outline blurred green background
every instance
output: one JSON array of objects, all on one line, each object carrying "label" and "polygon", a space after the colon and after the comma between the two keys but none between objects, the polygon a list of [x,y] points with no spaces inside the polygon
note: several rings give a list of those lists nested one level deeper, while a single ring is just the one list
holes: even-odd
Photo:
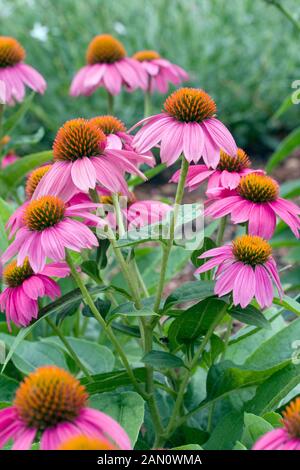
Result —
[{"label": "blurred green background", "polygon": [[[70,82],[75,72],[84,64],[86,47],[93,36],[105,32],[113,34],[123,42],[129,55],[140,49],[148,48],[155,49],[163,56],[179,64],[191,74],[191,85],[204,88],[216,100],[220,118],[231,128],[239,145],[244,147],[253,155],[263,158],[272,152],[282,137],[294,128],[300,117],[300,107],[295,105],[281,121],[270,119],[285,97],[291,93],[291,82],[300,78],[299,49],[300,35],[292,23],[273,6],[262,0],[66,0],[0,0],[0,17],[1,34],[15,36],[27,49],[27,62],[37,68],[47,80],[48,88],[45,95],[35,97],[33,106],[23,122],[21,132],[28,134],[36,132],[41,125],[45,128],[45,134],[38,148],[49,148],[57,129],[65,120],[80,116],[87,117],[106,112],[106,98],[103,90],[99,90],[91,97],[70,98],[68,94]],[[116,114],[130,126],[143,116],[143,98],[141,90],[131,94],[124,93],[116,99]],[[299,13],[299,0],[281,0],[296,18]],[[155,110],[159,112],[164,100],[164,96],[154,95]]]}]

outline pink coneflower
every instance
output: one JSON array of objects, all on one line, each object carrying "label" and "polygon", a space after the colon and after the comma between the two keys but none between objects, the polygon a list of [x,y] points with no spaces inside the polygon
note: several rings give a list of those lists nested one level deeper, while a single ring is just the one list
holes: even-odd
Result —
[{"label": "pink coneflower", "polygon": [[220,298],[232,291],[234,306],[239,304],[244,309],[251,301],[255,297],[261,308],[268,307],[272,304],[274,295],[273,282],[274,282],[280,296],[282,295],[282,290],[276,264],[272,256],[272,250],[268,242],[258,236],[244,235],[239,237],[229,245],[216,248],[207,251],[200,256],[201,259],[212,257],[212,259],[204,264],[194,272],[198,274],[205,272],[217,266],[215,292]]},{"label": "pink coneflower", "polygon": [[1,449],[11,438],[14,442],[12,450],[29,450],[36,436],[40,435],[40,450],[56,450],[65,440],[82,433],[89,437],[96,438],[121,450],[130,450],[131,446],[129,438],[121,426],[113,419],[100,411],[87,407],[88,395],[83,385],[68,372],[55,366],[43,366],[28,375],[17,389],[13,405],[0,411],[0,445]]},{"label": "pink coneflower", "polygon": [[17,265],[21,266],[27,256],[30,264],[35,273],[40,272],[45,267],[47,257],[54,261],[61,261],[65,259],[65,248],[78,252],[85,248],[90,249],[98,245],[97,239],[90,229],[83,223],[76,219],[79,218],[95,221],[97,225],[105,225],[105,222],[88,211],[97,209],[97,204],[91,203],[87,203],[72,205],[68,205],[60,198],[56,196],[43,196],[35,200],[30,201],[23,211],[22,225],[17,231],[15,239],[3,254],[1,258],[3,264],[17,254]]},{"label": "pink coneflower", "polygon": [[205,210],[205,215],[217,218],[230,214],[233,224],[248,222],[249,233],[260,236],[266,239],[270,239],[274,232],[276,225],[276,216],[280,217],[290,228],[296,237],[299,238],[300,222],[299,216],[300,212],[300,208],[291,202],[279,197],[279,186],[277,182],[270,177],[260,173],[255,172],[242,177],[239,184],[235,190],[231,192],[225,190],[217,195],[217,201],[213,200],[209,207]]},{"label": "pink coneflower", "polygon": [[[107,149],[121,149],[136,153],[132,144],[133,136],[127,133],[127,130],[125,125],[121,120],[114,116],[110,115],[103,115],[101,116],[97,116],[91,119],[90,118],[90,122],[95,125],[103,131],[107,138]],[[147,164],[152,167],[155,165],[155,159],[150,151],[145,153],[145,156],[149,157]],[[136,154],[137,159],[137,163],[140,163],[140,156]]]},{"label": "pink coneflower", "polygon": [[41,271],[34,273],[27,258],[20,267],[15,260],[5,268],[3,273],[4,281],[7,286],[0,295],[0,309],[5,312],[8,325],[9,326],[11,321],[18,326],[23,327],[27,326],[32,320],[37,318],[38,314],[38,299],[47,296],[53,300],[60,295],[60,286],[50,278],[55,277],[63,278],[69,275],[69,267],[64,263],[52,263],[45,266]]},{"label": "pink coneflower", "polygon": [[87,65],[80,69],[75,76],[72,82],[70,92],[71,96],[77,96],[82,95],[89,96],[100,87],[105,87],[108,92],[112,95],[116,95],[120,93],[122,85],[129,89],[144,88],[147,86],[147,75],[139,62],[126,56],[126,51],[122,43],[107,33],[93,38],[88,47],[86,55]]},{"label": "pink coneflower", "polygon": [[3,169],[19,160],[20,157],[13,152],[8,152],[3,158],[1,162],[1,168]]},{"label": "pink coneflower", "polygon": [[39,184],[34,194],[34,198],[47,194],[57,195],[69,200],[77,192],[89,193],[89,189],[94,189],[97,182],[105,188],[113,192],[128,193],[127,184],[124,177],[126,172],[138,175],[145,180],[144,176],[136,166],[141,163],[147,163],[151,158],[144,155],[139,155],[133,151],[123,150],[112,148],[107,148],[107,139],[102,130],[94,124],[87,120],[80,118],[67,121],[59,130],[53,144],[54,163],[51,169]]},{"label": "pink coneflower", "polygon": [[165,102],[163,112],[140,121],[134,127],[144,124],[134,137],[133,144],[138,153],[144,153],[160,143],[160,150],[161,160],[169,166],[173,164],[179,157],[183,153],[188,162],[198,162],[202,156],[207,167],[217,168],[220,158],[220,148],[230,155],[235,155],[237,151],[235,141],[228,130],[215,116],[217,110],[215,102],[207,93],[200,89],[186,88],[181,88],[169,96]]},{"label": "pink coneflower", "polygon": [[296,398],[286,409],[283,413],[283,417],[282,422],[285,427],[272,430],[261,437],[254,445],[253,450],[300,450],[300,398]]},{"label": "pink coneflower", "polygon": [[[244,150],[238,148],[235,156],[230,156],[221,150],[220,155],[220,160],[218,166],[214,169],[210,169],[205,165],[193,165],[189,167],[188,173],[185,186],[189,188],[189,192],[198,188],[203,181],[208,180],[208,185],[207,187],[208,191],[217,188],[235,189],[238,185],[243,175],[257,171],[250,168],[251,166],[251,162],[248,156]],[[172,177],[170,181],[176,183],[178,183],[180,175],[180,170],[178,170]]]},{"label": "pink coneflower", "polygon": [[9,239],[13,237],[17,230],[23,226],[23,217],[25,208],[28,206],[29,202],[32,197],[35,190],[37,186],[43,177],[50,169],[52,165],[45,165],[32,171],[27,178],[25,189],[25,192],[27,199],[21,206],[19,206],[9,219],[6,226],[7,229],[10,230],[10,235]]},{"label": "pink coneflower", "polygon": [[189,76],[185,70],[178,66],[161,57],[160,54],[152,50],[143,50],[134,54],[133,57],[135,60],[139,61],[147,74],[150,92],[157,90],[161,93],[167,93],[169,82],[177,86],[184,81],[188,80]]},{"label": "pink coneflower", "polygon": [[5,86],[5,103],[11,105],[17,102],[23,101],[25,94],[25,87],[27,86],[36,92],[43,94],[46,88],[46,83],[43,77],[32,67],[24,63],[25,55],[25,51],[18,41],[11,37],[0,36],[0,81],[4,82]]}]

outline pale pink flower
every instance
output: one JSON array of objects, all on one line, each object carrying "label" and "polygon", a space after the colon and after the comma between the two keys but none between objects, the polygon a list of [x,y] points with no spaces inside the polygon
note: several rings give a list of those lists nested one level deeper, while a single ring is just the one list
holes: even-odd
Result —
[{"label": "pale pink flower", "polygon": [[133,54],[133,59],[139,61],[147,74],[148,78],[148,89],[152,92],[157,90],[161,93],[167,93],[168,89],[170,83],[177,86],[189,79],[189,76],[185,70],[177,65],[172,63],[166,59],[161,57],[156,51],[150,50],[143,50]]},{"label": "pale pink flower", "polygon": [[42,196],[35,200],[31,200],[24,210],[21,225],[17,230],[15,239],[1,257],[3,264],[16,255],[17,255],[17,265],[21,266],[27,257],[32,268],[35,273],[42,271],[48,258],[54,261],[61,261],[65,259],[65,248],[78,252],[86,248],[89,249],[99,245],[97,239],[93,232],[83,223],[76,219],[81,218],[95,222],[97,226],[101,226],[106,225],[104,221],[90,212],[99,206],[93,202],[72,205],[68,205],[60,198],[56,196]]},{"label": "pale pink flower", "polygon": [[255,297],[261,308],[268,307],[272,304],[274,294],[273,283],[274,283],[281,297],[283,293],[275,261],[272,256],[272,251],[269,243],[260,237],[249,235],[244,235],[239,237],[229,245],[226,245],[206,251],[199,258],[201,259],[212,258],[195,271],[196,274],[202,273],[217,267],[216,275],[215,294],[221,297],[231,292],[233,293],[233,303],[245,308]]},{"label": "pale pink flower", "polygon": [[70,271],[66,263],[52,263],[45,265],[43,269],[34,273],[29,263],[27,257],[21,266],[18,266],[15,260],[5,268],[3,273],[4,281],[7,286],[0,295],[0,305],[1,311],[5,312],[7,321],[9,327],[11,322],[20,327],[26,327],[32,320],[37,318],[39,309],[38,304],[38,299],[47,296],[52,300],[60,295],[60,287],[51,277],[63,278],[69,275]]},{"label": "pale pink flower", "polygon": [[12,37],[0,36],[0,82],[4,83],[6,89],[2,91],[3,95],[2,97],[5,104],[12,105],[16,102],[22,102],[25,96],[25,87],[27,86],[36,92],[43,94],[46,88],[46,83],[43,77],[32,67],[24,63],[25,55],[25,51],[18,41]]},{"label": "pale pink flower", "polygon": [[147,85],[147,75],[140,63],[133,59],[126,56],[126,51],[122,43],[110,35],[104,34],[93,38],[88,47],[86,55],[87,65],[80,69],[74,77],[71,85],[70,94],[74,96],[84,95],[89,96],[100,87],[104,87],[112,95],[116,95],[120,93],[122,86],[133,91],[137,88],[145,88]]},{"label": "pale pink flower", "polygon": [[87,120],[79,118],[67,122],[59,129],[53,145],[54,163],[51,169],[39,184],[33,196],[34,198],[49,194],[61,196],[65,199],[69,199],[77,193],[82,192],[88,193],[90,189],[95,189],[97,183],[112,192],[128,194],[128,188],[124,176],[126,172],[137,175],[146,180],[143,174],[138,168],[138,164],[152,162],[151,157],[139,154],[134,151],[107,147],[107,139],[103,131],[94,124]]},{"label": "pale pink flower", "polygon": [[[90,119],[90,122],[95,125],[103,131],[107,138],[107,142],[106,149],[113,149],[126,150],[131,152],[135,152],[132,142],[134,137],[127,133],[126,127],[122,121],[114,116],[110,115],[102,115]],[[155,159],[150,151],[145,152],[145,156],[149,157],[146,163],[151,167],[155,166]],[[143,155],[142,157],[141,163],[143,163]]]},{"label": "pale pink flower", "polygon": [[8,152],[3,158],[1,162],[1,168],[3,169],[9,166],[17,161],[20,157],[13,152]]},{"label": "pale pink flower", "polygon": [[[128,231],[133,230],[137,230],[142,227],[158,223],[162,221],[172,209],[171,205],[155,200],[137,200],[132,192],[129,197],[121,197],[120,202],[124,225]],[[112,228],[116,229],[116,219],[113,206],[112,196],[110,192],[99,187],[98,191],[100,203],[109,210],[107,214],[107,220]]]},{"label": "pale pink flower", "polygon": [[217,168],[220,158],[220,149],[231,155],[235,155],[237,151],[235,141],[226,127],[215,116],[217,108],[215,103],[211,97],[201,89],[181,88],[169,96],[165,102],[163,112],[145,119],[136,124],[131,130],[143,124],[143,126],[134,137],[133,145],[138,153],[144,153],[160,143],[160,152],[161,160],[169,166],[173,164],[179,157],[183,153],[187,161],[197,163],[202,156],[207,167]]},{"label": "pale pink flower", "polygon": [[260,236],[266,239],[270,239],[274,232],[276,225],[276,216],[282,219],[290,228],[296,237],[299,238],[300,222],[300,208],[295,204],[290,201],[284,199],[279,196],[279,187],[276,181],[270,177],[260,173],[254,172],[241,178],[240,182],[236,189],[232,191],[224,190],[212,190],[210,193],[210,206],[205,210],[205,215],[215,218],[231,215],[231,221],[235,224],[248,222],[248,230],[250,234]]},{"label": "pale pink flower", "polygon": [[300,398],[296,398],[286,409],[283,413],[283,417],[282,422],[285,427],[275,429],[267,433],[257,440],[252,450],[300,450]]},{"label": "pale pink flower", "polygon": [[29,450],[37,436],[39,437],[41,450],[56,450],[68,439],[79,434],[83,434],[88,437],[96,438],[121,450],[131,450],[131,444],[128,436],[122,427],[112,418],[104,413],[87,406],[88,395],[83,385],[68,372],[55,366],[43,366],[28,375],[17,389],[13,405],[0,411],[0,449],[10,440],[14,440],[12,450]]},{"label": "pale pink flower", "polygon": [[[220,155],[220,160],[218,165],[215,169],[209,168],[205,165],[191,165],[188,170],[185,186],[189,188],[189,192],[198,188],[200,184],[207,180],[208,180],[207,190],[209,191],[218,188],[234,189],[238,186],[242,177],[246,174],[259,171],[250,168],[251,162],[247,154],[242,149],[238,148],[236,155],[230,156],[221,150]],[[171,178],[170,182],[178,183],[180,175],[180,169]]]}]

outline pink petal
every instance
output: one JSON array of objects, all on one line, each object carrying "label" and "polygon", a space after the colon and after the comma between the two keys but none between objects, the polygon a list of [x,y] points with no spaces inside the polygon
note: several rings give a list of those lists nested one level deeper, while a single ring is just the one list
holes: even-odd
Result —
[{"label": "pink petal", "polygon": [[255,292],[255,286],[256,286],[254,269],[248,265],[243,265],[237,273],[234,283],[233,292],[233,299],[234,305],[240,304],[242,308],[245,308],[250,302],[254,296]]},{"label": "pink petal", "polygon": [[273,285],[270,277],[268,273],[264,267],[260,265],[255,266],[256,287],[255,292],[255,296],[261,308],[267,307],[271,306],[273,299],[274,294]]},{"label": "pink petal", "polygon": [[83,158],[76,160],[72,163],[71,174],[73,182],[78,189],[88,194],[89,189],[94,189],[96,185],[96,172],[93,165],[92,161],[87,157],[83,157]]}]

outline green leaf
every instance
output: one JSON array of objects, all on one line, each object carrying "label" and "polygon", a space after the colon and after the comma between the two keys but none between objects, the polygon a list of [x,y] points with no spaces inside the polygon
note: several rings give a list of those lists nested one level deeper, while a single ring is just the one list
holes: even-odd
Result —
[{"label": "green leaf", "polygon": [[134,392],[126,391],[127,392],[114,393],[104,393],[92,396],[90,400],[90,406],[99,410],[107,414],[116,420],[125,430],[130,438],[133,447],[138,437],[139,432],[144,420],[144,401],[140,395]]},{"label": "green leaf", "polygon": [[250,325],[256,326],[260,328],[264,328],[271,329],[271,324],[258,309],[253,306],[249,304],[246,308],[243,309],[239,306],[235,306],[227,312],[232,316],[232,317],[241,322]]},{"label": "green leaf", "polygon": [[247,447],[243,445],[240,441],[237,441],[234,446],[233,449],[234,450],[247,450]]},{"label": "green leaf", "polygon": [[200,300],[206,297],[213,295],[214,291],[214,281],[192,281],[183,284],[178,288],[173,291],[167,298],[165,302],[164,309],[165,310],[171,306],[180,303],[182,303],[194,300]]},{"label": "green leaf", "polygon": [[285,365],[289,363],[295,351],[293,346],[294,342],[299,340],[300,336],[300,319],[297,319],[285,327],[261,344],[258,347],[247,359],[244,364],[247,368],[267,369],[275,366],[279,364]]},{"label": "green leaf", "polygon": [[[80,359],[84,366],[88,369],[91,374],[95,374],[111,372],[114,367],[115,359],[113,354],[111,350],[105,346],[100,345],[94,342],[79,338],[67,337],[66,338],[72,348]],[[67,350],[61,342],[58,337],[50,337],[46,339],[47,343],[53,343],[64,350],[65,352],[69,354]]]},{"label": "green leaf", "polygon": [[272,425],[261,417],[255,415],[251,413],[245,413],[244,418],[245,429],[243,434],[242,441],[247,448],[251,449],[257,440],[263,435],[268,432],[273,430]]},{"label": "green leaf", "polygon": [[1,374],[0,377],[0,403],[7,403],[7,404],[12,402],[14,398],[15,392],[19,385],[19,383],[15,380],[6,376]]},{"label": "green leaf", "polygon": [[208,298],[185,310],[179,317],[174,320],[169,329],[168,334],[168,340],[169,338],[171,348],[174,349],[179,345],[193,343],[200,335],[205,335],[210,328],[214,329],[222,319],[226,312],[227,305],[224,301],[214,298]]},{"label": "green leaf", "polygon": [[237,390],[254,386],[261,383],[267,379],[279,369],[283,367],[282,365],[275,366],[268,369],[259,369],[255,368],[251,369],[243,366],[237,366],[230,361],[223,361],[211,367],[208,373],[207,380],[207,397],[205,401],[206,402],[222,398]]},{"label": "green leaf", "polygon": [[287,366],[275,373],[257,388],[255,396],[245,406],[245,410],[258,415],[263,415],[268,412],[275,410],[278,406],[282,399],[286,397],[290,391],[300,383],[300,365],[292,364],[288,364]]},{"label": "green leaf", "polygon": [[290,311],[296,314],[296,315],[300,315],[300,304],[297,300],[290,297],[286,295],[284,295],[282,299],[280,299],[276,297],[273,299],[273,303],[280,306],[285,308]]},{"label": "green leaf", "polygon": [[90,277],[96,282],[99,282],[100,278],[98,265],[96,261],[92,260],[87,260],[82,263],[81,266],[82,271]]},{"label": "green leaf", "polygon": [[221,418],[218,422],[209,439],[204,446],[203,446],[205,450],[231,450],[234,446],[237,441],[241,438],[242,434],[244,421],[243,414],[237,411],[231,411]]},{"label": "green leaf", "polygon": [[143,357],[142,362],[148,365],[152,366],[156,369],[167,368],[176,368],[185,367],[185,365],[181,358],[167,352],[161,351],[152,351],[148,353]]},{"label": "green leaf", "polygon": [[282,426],[282,417],[279,413],[273,412],[268,412],[262,415],[263,419],[264,419],[271,424],[273,428],[281,428]]},{"label": "green leaf", "polygon": [[32,154],[23,157],[7,167],[1,171],[0,176],[1,184],[3,180],[3,186],[1,189],[1,194],[6,194],[6,190],[10,191],[15,188],[19,184],[21,179],[29,172],[35,168],[52,159],[53,155],[53,151],[44,151]]},{"label": "green leaf", "polygon": [[19,107],[17,111],[4,121],[2,129],[2,135],[11,134],[13,130],[21,120],[30,107],[32,101],[35,93],[31,92],[25,99]]},{"label": "green leaf", "polygon": [[[28,374],[40,366],[45,365],[53,364],[65,369],[68,370],[67,364],[63,353],[58,348],[53,345],[37,342],[24,341],[18,345],[12,356],[12,360],[16,368],[25,374]],[[9,347],[13,344],[14,338],[8,335],[1,333],[0,338]]]},{"label": "green leaf", "polygon": [[277,150],[273,153],[269,159],[266,168],[266,172],[270,172],[276,168],[283,160],[291,154],[293,150],[294,150],[300,146],[300,128],[298,128],[293,131],[282,141]]},{"label": "green leaf", "polygon": [[281,197],[288,198],[298,197],[300,194],[300,179],[295,179],[297,180],[293,180],[285,182],[280,186],[280,193]]},{"label": "green leaf", "polygon": [[9,244],[8,238],[5,226],[7,222],[9,217],[11,216],[14,211],[14,208],[5,201],[4,199],[0,198],[0,253],[4,252],[5,251]]},{"label": "green leaf", "polygon": [[[85,386],[89,394],[92,395],[104,392],[115,390],[120,387],[130,386],[132,383],[130,378],[125,370],[120,370],[102,374],[98,374],[93,376],[93,382],[89,382],[88,378],[82,378],[81,381]],[[146,370],[143,366],[143,368],[138,368],[132,369],[133,374],[139,383],[144,383],[146,379]]]}]

